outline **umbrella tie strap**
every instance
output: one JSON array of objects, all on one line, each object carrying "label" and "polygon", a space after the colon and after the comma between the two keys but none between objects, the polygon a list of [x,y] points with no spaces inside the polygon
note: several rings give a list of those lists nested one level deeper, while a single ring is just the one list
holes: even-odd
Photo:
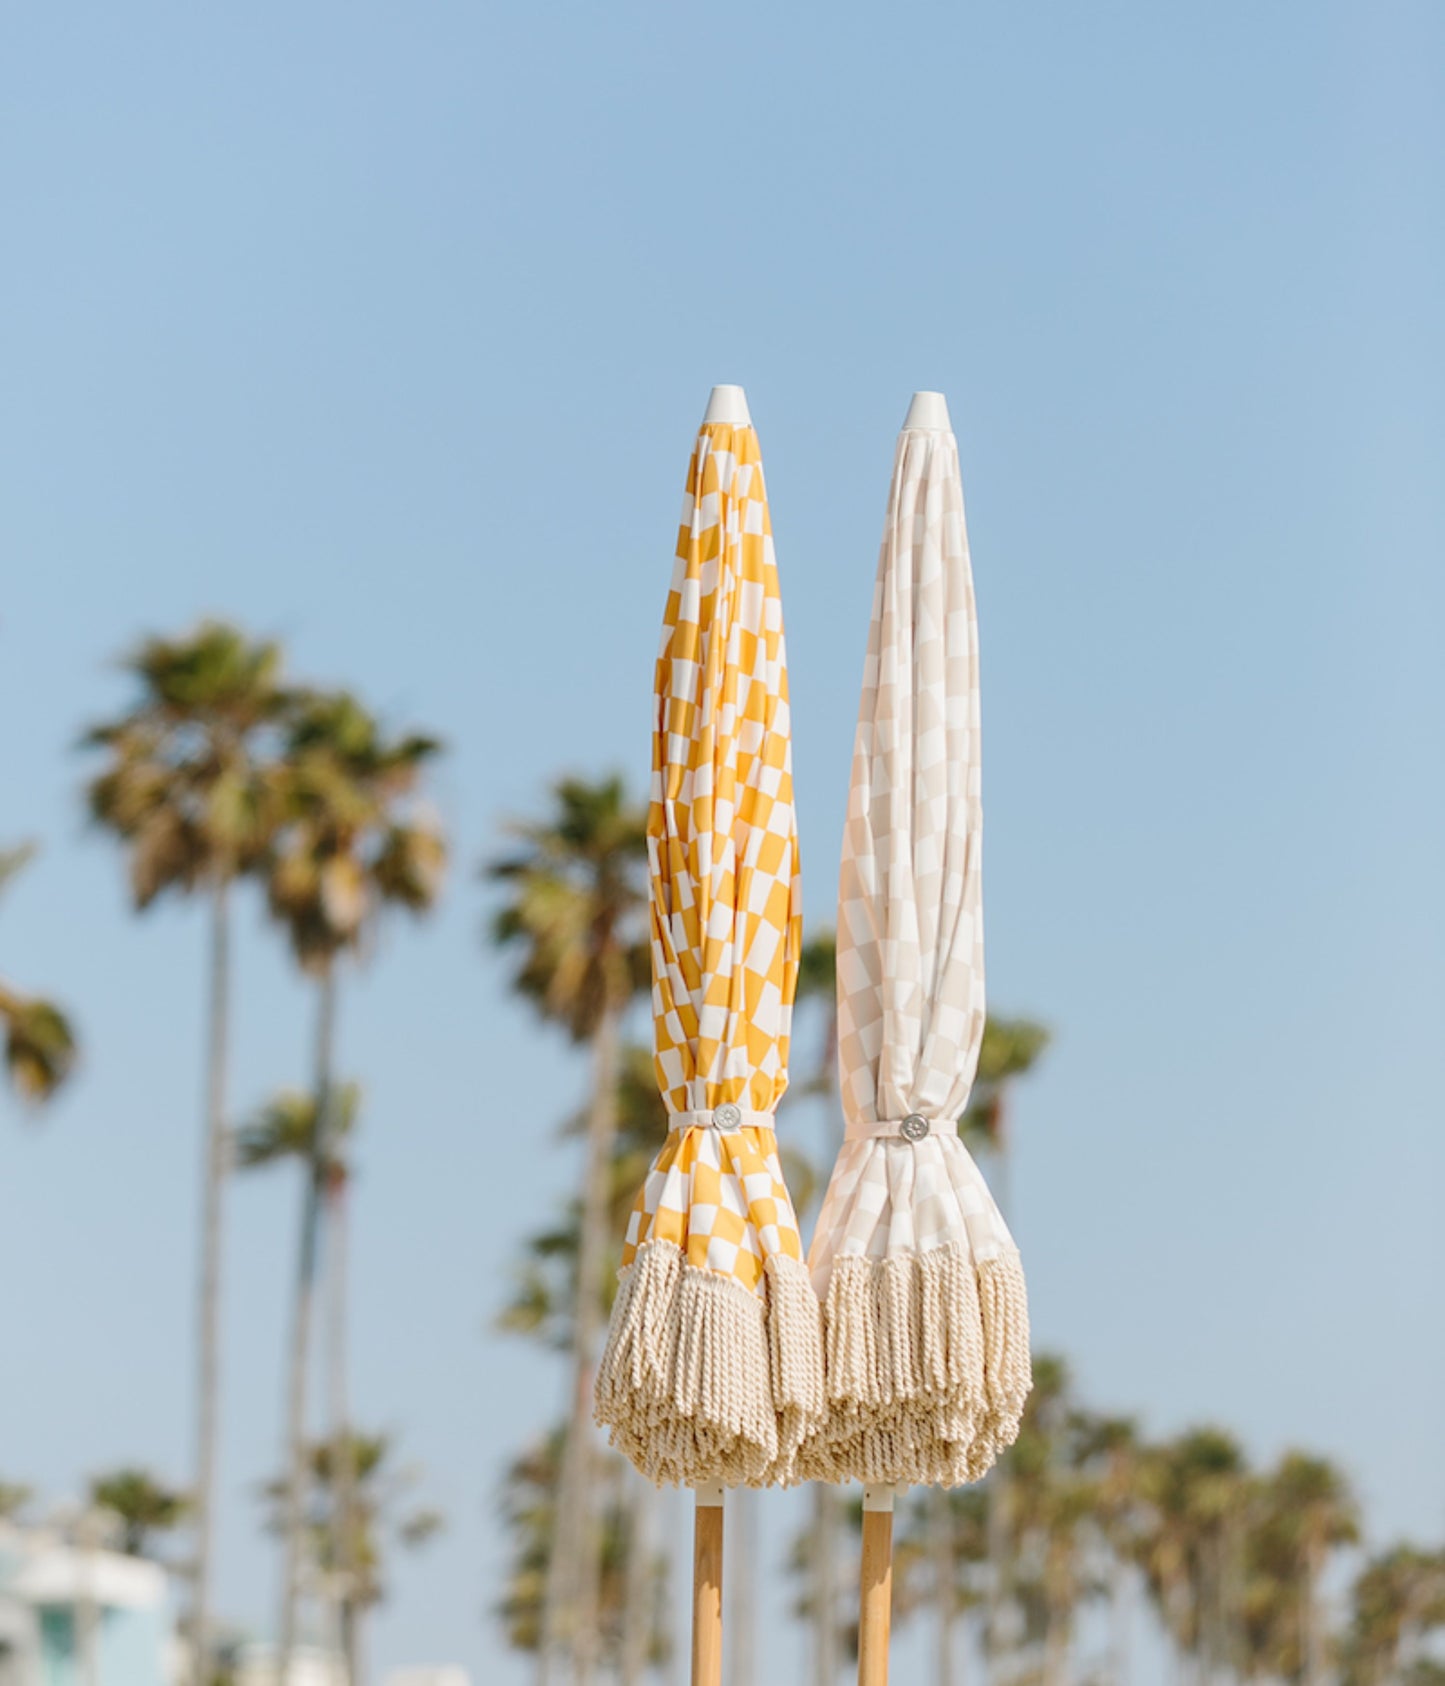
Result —
[{"label": "umbrella tie strap", "polygon": [[754,1111],[726,1101],[714,1108],[673,1113],[669,1118],[669,1131],[676,1132],[699,1128],[709,1128],[727,1132],[748,1128],[773,1130],[775,1126],[774,1115],[770,1112]]},{"label": "umbrella tie strap", "polygon": [[883,1121],[848,1120],[845,1130],[845,1140],[850,1142],[883,1138],[901,1139],[915,1144],[938,1134],[958,1134],[955,1120],[931,1119],[924,1114],[911,1113],[903,1118]]}]

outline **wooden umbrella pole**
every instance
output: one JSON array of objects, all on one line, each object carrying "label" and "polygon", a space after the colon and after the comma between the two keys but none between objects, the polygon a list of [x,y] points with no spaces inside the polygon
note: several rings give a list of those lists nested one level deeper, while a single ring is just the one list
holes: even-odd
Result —
[{"label": "wooden umbrella pole", "polygon": [[719,1483],[695,1487],[695,1524],[691,1686],[721,1686],[724,1489]]},{"label": "wooden umbrella pole", "polygon": [[893,1514],[896,1489],[890,1485],[864,1486],[859,1636],[859,1686],[887,1686],[889,1670],[888,1660],[891,1619]]}]

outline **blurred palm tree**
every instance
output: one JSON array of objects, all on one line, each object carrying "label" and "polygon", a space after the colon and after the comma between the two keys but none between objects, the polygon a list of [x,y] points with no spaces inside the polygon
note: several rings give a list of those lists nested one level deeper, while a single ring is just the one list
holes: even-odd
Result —
[{"label": "blurred palm tree", "polygon": [[[667,1560],[637,1535],[638,1513],[629,1496],[641,1479],[615,1453],[600,1460],[600,1504],[596,1520],[600,1563],[597,1620],[598,1662],[630,1686],[638,1686],[646,1669],[664,1662],[671,1648],[663,1587]],[[501,1514],[512,1544],[506,1587],[497,1607],[510,1646],[537,1654],[542,1646],[548,1567],[554,1553],[560,1473],[564,1458],[565,1427],[559,1427],[511,1461],[502,1488]]]},{"label": "blurred palm tree", "polygon": [[1089,1524],[1109,1607],[1108,1686],[1126,1686],[1130,1674],[1129,1589],[1128,1577],[1137,1552],[1143,1517],[1138,1491],[1141,1444],[1136,1423],[1132,1418],[1102,1415],[1075,1408],[1069,1427],[1077,1466],[1090,1478],[1093,1501]]},{"label": "blurred palm tree", "polygon": [[26,1484],[0,1479],[0,1521],[14,1522],[30,1503],[34,1496],[34,1490]]},{"label": "blurred palm tree", "polygon": [[190,1495],[169,1486],[140,1466],[126,1466],[93,1479],[90,1484],[90,1503],[115,1516],[121,1524],[121,1550],[127,1554],[139,1557],[154,1557],[155,1536],[171,1532],[184,1521],[190,1510]]},{"label": "blurred palm tree", "polygon": [[955,1642],[960,1628],[984,1599],[982,1583],[987,1563],[987,1496],[981,1485],[953,1490],[934,1488],[919,1493],[901,1509],[894,1558],[894,1612],[901,1623],[922,1609],[930,1609],[935,1623],[934,1677],[940,1686],[963,1678]]},{"label": "blurred palm tree", "polygon": [[518,849],[488,865],[488,876],[505,888],[506,898],[492,925],[493,940],[516,959],[512,986],[549,1022],[562,1026],[574,1043],[591,1045],[593,1063],[578,1228],[575,1300],[571,1321],[572,1375],[569,1427],[561,1452],[556,1549],[549,1560],[539,1653],[539,1678],[545,1682],[559,1651],[569,1658],[575,1679],[584,1686],[594,1669],[599,1563],[589,1519],[593,1510],[592,1375],[602,1315],[610,1210],[616,1191],[610,1168],[616,1131],[621,1026],[624,1014],[648,983],[646,811],[631,801],[618,777],[595,782],[566,777],[554,787],[552,811],[542,820],[512,827]]},{"label": "blurred palm tree", "polygon": [[1242,1548],[1245,1525],[1253,1510],[1256,1494],[1239,1442],[1230,1432],[1210,1425],[1188,1431],[1174,1440],[1148,1450],[1139,1462],[1139,1490],[1147,1513],[1138,1541],[1139,1560],[1162,1623],[1173,1644],[1181,1673],[1191,1658],[1200,1679],[1241,1662],[1240,1609],[1232,1592],[1237,1583],[1234,1560]]},{"label": "blurred palm tree", "polygon": [[986,1021],[975,1080],[958,1128],[971,1150],[987,1149],[994,1161],[993,1192],[1007,1219],[1009,1215],[1011,1131],[1010,1106],[1013,1083],[1031,1071],[1050,1042],[1050,1031],[1042,1024],[1026,1019],[1006,1019],[991,1015]]},{"label": "blurred palm tree", "polygon": [[819,1058],[812,1075],[793,1087],[801,1094],[821,1094],[830,1098],[836,1096],[837,1070],[836,934],[825,928],[804,941],[800,952],[796,999],[798,1006],[816,1005],[822,1018],[823,1033],[819,1040]]},{"label": "blurred palm tree", "polygon": [[[528,1238],[510,1296],[498,1316],[498,1328],[532,1338],[557,1351],[571,1351],[573,1343],[583,1202],[571,1200],[558,1221]],[[610,1259],[618,1259],[633,1204],[648,1167],[667,1134],[667,1111],[657,1084],[650,1050],[640,1045],[628,1045],[619,1054],[615,1134],[607,1204]],[[657,1498],[651,1485],[631,1472],[618,1476],[621,1503],[627,1514],[622,1534],[627,1544],[620,1622],[619,1676],[624,1686],[638,1682],[651,1652],[649,1604],[652,1595],[650,1538]],[[615,1269],[603,1274],[599,1317],[606,1317],[618,1287]],[[585,1111],[566,1122],[564,1134],[577,1135],[586,1131],[588,1115]],[[599,1557],[606,1539],[599,1532],[594,1547]]]},{"label": "blurred palm tree", "polygon": [[[306,1385],[322,1232],[328,1246],[331,1430],[336,1446],[336,1577],[342,1613],[360,1609],[358,1599],[344,1595],[347,1550],[357,1535],[346,1520],[350,1483],[346,1356],[347,1176],[338,1174],[333,1139],[342,1129],[334,1071],[339,960],[364,951],[383,909],[396,906],[418,915],[430,910],[440,893],[447,860],[446,838],[416,797],[423,769],[442,749],[437,738],[415,733],[388,738],[376,720],[350,692],[307,691],[295,697],[286,722],[282,812],[266,856],[268,906],[286,931],[295,960],[317,985],[314,1103],[309,1136],[309,1170],[301,1215],[288,1366],[286,1447],[292,1485],[287,1502],[278,1667],[284,1680],[295,1640],[307,1472]],[[343,1621],[343,1645],[350,1686],[362,1686],[361,1658]]]},{"label": "blurred palm tree", "polygon": [[22,996],[0,980],[0,1020],[4,1024],[6,1068],[13,1087],[22,1099],[31,1103],[42,1103],[53,1095],[73,1069],[76,1053],[74,1034],[66,1014],[55,1003],[41,998]]},{"label": "blurred palm tree", "polygon": [[[356,1083],[337,1083],[332,1090],[324,1132],[316,1093],[285,1089],[272,1098],[236,1131],[234,1153],[239,1170],[257,1170],[284,1163],[294,1164],[301,1170],[301,1230],[306,1228],[312,1192],[319,1175],[325,1204],[339,1203],[351,1173],[347,1150],[361,1109],[361,1089]],[[336,1594],[337,1626],[343,1625],[340,1579],[336,1576],[331,1583]],[[299,1577],[299,1543],[295,1557],[288,1559],[287,1573]],[[344,1506],[344,1497],[332,1510],[339,1530]]]},{"label": "blurred palm tree", "polygon": [[[386,1557],[391,1548],[417,1548],[429,1542],[446,1524],[440,1510],[412,1503],[410,1494],[421,1477],[415,1468],[396,1466],[392,1436],[349,1430],[350,1445],[342,1451],[332,1436],[307,1445],[302,1576],[315,1582],[323,1601],[340,1603],[343,1626],[357,1655],[363,1652],[363,1616],[386,1598]],[[262,1489],[270,1528],[279,1533],[291,1527],[292,1473],[288,1472]],[[338,1537],[343,1525],[351,1537],[343,1542]]]},{"label": "blurred palm tree", "polygon": [[1428,1551],[1403,1543],[1371,1557],[1360,1570],[1352,1587],[1350,1620],[1343,1643],[1343,1686],[1426,1686],[1431,1680],[1431,1667],[1438,1668],[1422,1649],[1433,1633],[1445,1628],[1445,1549]]},{"label": "blurred palm tree", "polygon": [[1357,1505],[1343,1472],[1326,1460],[1293,1450],[1257,1486],[1244,1567],[1244,1622],[1248,1654],[1262,1672],[1307,1686],[1324,1686],[1327,1669],[1327,1639],[1319,1589],[1330,1553],[1359,1541]]},{"label": "blurred palm tree", "polygon": [[[11,1085],[24,1103],[39,1104],[50,1098],[70,1074],[76,1057],[75,1035],[64,1011],[50,1000],[25,995],[0,979],[0,1019],[4,1032],[4,1059]],[[27,844],[0,851],[0,891],[5,887],[34,855],[34,845]]]},{"label": "blurred palm tree", "polygon": [[[511,1291],[496,1319],[499,1330],[529,1337],[558,1352],[573,1350],[583,1203],[580,1196],[569,1200],[555,1221],[525,1238],[521,1259],[513,1271]],[[632,1208],[650,1163],[667,1136],[667,1111],[655,1078],[650,1049],[631,1043],[619,1051],[615,1109],[616,1132],[607,1180],[606,1205],[609,1260],[619,1257]],[[604,1271],[599,1287],[598,1320],[606,1319],[617,1290],[616,1271]],[[590,1112],[584,1111],[565,1121],[563,1135],[570,1138],[585,1133]]]},{"label": "blurred palm tree", "polygon": [[343,1181],[350,1175],[345,1150],[360,1110],[361,1090],[356,1082],[335,1085],[325,1138],[318,1148],[319,1111],[314,1094],[291,1089],[281,1091],[236,1130],[234,1145],[235,1163],[240,1170],[259,1169],[293,1161],[309,1169],[320,1154],[325,1182]]},{"label": "blurred palm tree", "polygon": [[1081,1607],[1101,1590],[1087,1572],[1088,1562],[1082,1542],[1095,1503],[1092,1483],[1068,1465],[1051,1469],[1036,1498],[1039,1566],[1037,1583],[1042,1612],[1042,1686],[1064,1686],[1071,1675],[1074,1632]]},{"label": "blurred palm tree", "polygon": [[[1007,1221],[1012,1215],[1011,1117],[1010,1108],[1013,1084],[1033,1068],[1051,1038],[1046,1027],[1029,1019],[1004,1019],[992,1014],[986,1020],[974,1082],[959,1126],[960,1134],[973,1152],[986,1151],[992,1159],[990,1181],[995,1198]],[[989,1498],[990,1566],[986,1652],[994,1669],[993,1658],[1004,1650],[1004,1635],[997,1631],[1011,1602],[1008,1568],[1013,1549],[1007,1533],[1009,1464],[1007,1460],[995,1466],[988,1483]]]},{"label": "blurred palm tree", "polygon": [[1018,1653],[1038,1653],[1037,1675],[1043,1686],[1059,1686],[1066,1668],[1075,1617],[1085,1592],[1081,1572],[1081,1525],[1088,1508],[1089,1485],[1074,1465],[1069,1433],[1073,1412],[1070,1374],[1062,1358],[1037,1354],[1034,1363],[1034,1382],[1016,1441],[1008,1455],[1007,1484],[997,1481],[1002,1472],[996,1466],[986,1487],[989,1528],[1009,1541],[1010,1557],[1001,1564],[990,1555],[990,1587],[1000,1567],[1007,1600],[1003,1613],[1012,1620],[994,1622],[991,1609],[986,1651],[991,1678],[1018,1673]]},{"label": "blurred palm tree", "polygon": [[[832,1170],[831,1161],[842,1139],[842,1120],[837,1104],[837,1059],[836,934],[824,928],[805,940],[800,955],[796,1000],[800,1009],[813,1009],[822,1023],[815,1069],[789,1090],[797,1095],[822,1097],[828,1108],[826,1167],[819,1173],[790,1148],[784,1173],[801,1217],[821,1193]],[[802,1557],[811,1584],[803,1602],[811,1625],[811,1670],[813,1686],[834,1686],[842,1662],[844,1629],[839,1619],[840,1560],[845,1519],[842,1493],[830,1483],[813,1483],[811,1527]]]},{"label": "blurred palm tree", "polygon": [[226,1093],[229,1002],[230,894],[235,880],[259,867],[269,848],[277,818],[275,729],[290,700],[281,683],[281,650],[274,642],[254,641],[234,626],[208,621],[181,638],[149,637],[124,660],[138,693],[127,712],[86,732],[84,746],[104,753],[106,765],[86,786],[90,816],[126,848],[132,898],[137,909],[146,910],[168,893],[204,896],[210,904],[209,993],[200,1284],[197,1468],[194,1490],[195,1559],[191,1628],[196,1686],[208,1686],[211,1647],[211,1592],[218,1393],[222,1192],[226,1168]]},{"label": "blurred palm tree", "polygon": [[[1357,1542],[1359,1521],[1347,1480],[1331,1463],[1291,1451],[1264,1477],[1251,1472],[1235,1437],[1220,1428],[1195,1428],[1161,1445],[1143,1443],[1131,1419],[1094,1414],[1074,1403],[1066,1367],[1059,1359],[1035,1356],[1035,1384],[1010,1461],[1006,1620],[983,1634],[991,1677],[1019,1686],[1062,1686],[1076,1679],[1123,1686],[1128,1650],[1120,1618],[1125,1578],[1141,1570],[1174,1653],[1177,1676],[1201,1686],[1221,1680],[1308,1684],[1311,1669],[1340,1686],[1434,1686],[1433,1637],[1445,1629],[1445,1552],[1399,1546],[1369,1561],[1355,1579],[1350,1623],[1342,1633],[1330,1632],[1318,1594],[1332,1554]],[[901,1625],[927,1606],[966,1613],[982,1601],[990,1504],[987,1483],[942,1496],[948,1508],[946,1550],[939,1551],[938,1492],[920,1493],[900,1508],[894,1559],[894,1614]],[[1112,1611],[1108,1658],[1085,1668],[1072,1656],[1079,1615],[1095,1599],[1108,1599]],[[810,1535],[794,1544],[792,1568],[806,1578],[799,1614],[811,1615]],[[988,1655],[989,1634],[1001,1637]]]}]

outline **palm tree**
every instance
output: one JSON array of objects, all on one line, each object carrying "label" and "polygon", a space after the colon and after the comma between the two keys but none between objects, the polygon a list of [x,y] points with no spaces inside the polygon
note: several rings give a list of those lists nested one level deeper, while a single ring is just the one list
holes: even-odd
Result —
[{"label": "palm tree", "polygon": [[1253,1671],[1313,1686],[1321,1686],[1325,1677],[1327,1640],[1319,1596],[1320,1581],[1330,1553],[1359,1541],[1358,1512],[1346,1478],[1332,1463],[1296,1450],[1285,1454],[1276,1469],[1257,1484],[1245,1540],[1242,1569],[1243,1633],[1247,1664]]},{"label": "palm tree", "polygon": [[[616,1454],[607,1453],[600,1462],[599,1552],[598,1661],[616,1671],[619,1681],[639,1682],[646,1666],[664,1661],[670,1649],[662,1589],[667,1560],[636,1534],[638,1514],[627,1494],[641,1479]],[[510,1462],[503,1482],[501,1512],[512,1546],[506,1589],[497,1606],[509,1644],[518,1651],[541,1652],[548,1566],[554,1552],[558,1491],[566,1430],[559,1427]]]},{"label": "palm tree", "polygon": [[15,1521],[30,1503],[34,1496],[34,1490],[27,1484],[0,1479],[0,1521]]},{"label": "palm tree", "polygon": [[1276,1503],[1289,1517],[1298,1567],[1299,1620],[1302,1642],[1304,1686],[1323,1686],[1325,1666],[1324,1631],[1318,1591],[1327,1556],[1331,1551],[1359,1542],[1358,1506],[1342,1473],[1328,1461],[1299,1452],[1287,1453],[1269,1482]]},{"label": "palm tree", "polygon": [[994,1159],[993,1193],[1006,1218],[1009,1214],[1011,1133],[1010,1102],[1014,1082],[1031,1071],[1050,1041],[1050,1031],[1044,1026],[1028,1019],[1004,1019],[992,1015],[986,1021],[975,1079],[959,1129],[970,1146],[986,1148]]},{"label": "palm tree", "polygon": [[[364,1614],[386,1598],[385,1559],[389,1547],[417,1548],[429,1542],[444,1526],[444,1516],[434,1508],[412,1504],[410,1494],[420,1477],[417,1469],[396,1467],[392,1436],[349,1430],[350,1445],[342,1451],[332,1436],[307,1445],[306,1507],[303,1516],[303,1561],[305,1572],[322,1583],[339,1581],[346,1626],[358,1647]],[[262,1490],[273,1531],[289,1529],[293,1474],[289,1471]],[[343,1463],[349,1485],[344,1516],[337,1518],[342,1499]],[[340,1546],[337,1535],[344,1524],[351,1538]]]},{"label": "palm tree", "polygon": [[1098,1590],[1086,1574],[1081,1538],[1094,1509],[1095,1497],[1091,1482],[1072,1468],[1055,1468],[1040,1497],[1038,1524],[1041,1564],[1039,1583],[1044,1620],[1042,1686],[1065,1686],[1070,1670],[1070,1658],[1074,1629],[1080,1605]]},{"label": "palm tree", "polygon": [[[240,1170],[259,1169],[285,1162],[297,1162],[309,1169],[318,1153],[318,1111],[315,1094],[290,1089],[279,1092],[236,1131],[234,1145],[235,1163]],[[338,1084],[333,1093],[326,1140],[320,1147],[326,1183],[345,1180],[350,1173],[344,1151],[360,1110],[361,1090],[357,1083]]]},{"label": "palm tree", "polygon": [[598,1559],[592,1527],[592,1374],[601,1322],[601,1296],[608,1249],[609,1168],[617,1124],[618,1045],[622,1018],[647,980],[646,816],[626,795],[620,778],[594,783],[567,777],[554,788],[554,809],[544,820],[513,827],[519,849],[489,866],[488,875],[506,888],[507,899],[493,922],[493,939],[516,957],[513,986],[547,1021],[561,1026],[575,1044],[591,1044],[593,1065],[586,1137],[572,1337],[572,1387],[559,1481],[556,1548],[549,1559],[538,1672],[544,1682],[560,1646],[570,1652],[577,1681],[585,1686],[594,1667]]},{"label": "palm tree", "polygon": [[350,693],[309,692],[297,698],[287,720],[282,816],[266,858],[270,910],[287,931],[294,956],[318,989],[313,1126],[300,1232],[287,1382],[287,1462],[292,1482],[286,1505],[278,1669],[284,1682],[295,1641],[307,1471],[306,1383],[323,1220],[330,1248],[332,1433],[337,1447],[336,1556],[344,1651],[349,1686],[361,1686],[361,1660],[345,1613],[359,1610],[359,1600],[346,1594],[347,1552],[356,1536],[346,1519],[351,1484],[345,1379],[346,1177],[336,1175],[332,1139],[337,1130],[334,1055],[339,959],[362,949],[382,909],[398,905],[417,915],[430,909],[440,892],[446,861],[446,840],[414,800],[423,766],[441,750],[439,740],[415,733],[388,740],[371,714]]},{"label": "palm tree", "polygon": [[[523,1259],[514,1274],[513,1291],[498,1317],[498,1328],[534,1339],[558,1352],[572,1350],[582,1214],[581,1201],[571,1201],[559,1221],[527,1239]],[[616,1129],[607,1200],[610,1249],[619,1255],[636,1192],[667,1131],[667,1112],[657,1084],[650,1050],[633,1044],[620,1052],[616,1107]],[[615,1534],[627,1544],[623,1575],[618,1668],[622,1686],[636,1686],[654,1648],[655,1613],[651,1612],[658,1572],[650,1543],[656,1505],[656,1489],[624,1465],[618,1470],[619,1502],[625,1514]],[[606,1271],[602,1280],[599,1317],[605,1316],[616,1293],[616,1274]],[[567,1135],[585,1134],[589,1114],[582,1112],[564,1126]]]},{"label": "palm tree", "polygon": [[[25,1103],[38,1104],[50,1098],[70,1074],[76,1057],[75,1036],[65,1012],[50,1000],[26,995],[0,979],[0,1023],[3,1027],[5,1065],[13,1089]],[[0,889],[4,888],[34,855],[32,844],[0,851]]]},{"label": "palm tree", "polygon": [[[1081,1574],[1080,1529],[1090,1504],[1090,1492],[1073,1459],[1069,1431],[1073,1413],[1070,1376],[1063,1360],[1042,1354],[1034,1359],[1034,1384],[1014,1446],[1009,1453],[1009,1480],[1001,1495],[987,1492],[990,1539],[997,1529],[1000,1510],[1011,1556],[1001,1564],[991,1556],[990,1591],[1000,1566],[1009,1597],[1003,1613],[1013,1619],[1007,1626],[991,1612],[987,1649],[991,1677],[996,1677],[1021,1646],[1032,1644],[1040,1650],[1042,1686],[1059,1686],[1066,1665],[1076,1612],[1084,1591]],[[988,1479],[990,1484],[999,1476],[997,1466]]]},{"label": "palm tree", "polygon": [[1109,1686],[1126,1686],[1129,1674],[1128,1573],[1135,1559],[1142,1520],[1138,1492],[1140,1445],[1138,1430],[1133,1419],[1075,1410],[1069,1427],[1075,1464],[1090,1479],[1093,1499],[1090,1521],[1096,1544],[1109,1608]]},{"label": "palm tree", "polygon": [[951,1491],[935,1488],[921,1492],[901,1509],[894,1554],[894,1613],[901,1624],[921,1609],[930,1607],[935,1623],[935,1679],[957,1683],[963,1677],[955,1644],[960,1620],[982,1601],[978,1579],[987,1562],[987,1497],[982,1487],[976,1486]]},{"label": "palm tree", "polygon": [[1419,1648],[1432,1632],[1445,1628],[1445,1550],[1426,1551],[1409,1544],[1399,1544],[1368,1559],[1356,1578],[1351,1595],[1351,1618],[1343,1648],[1344,1686],[1427,1686],[1426,1659]]},{"label": "palm tree", "polygon": [[[495,1326],[503,1332],[524,1336],[560,1353],[573,1348],[583,1207],[580,1198],[570,1200],[555,1221],[525,1238],[521,1258],[513,1269],[511,1294],[498,1313]],[[607,1229],[611,1254],[619,1255],[638,1188],[668,1129],[668,1114],[656,1082],[650,1050],[639,1044],[628,1044],[619,1052],[615,1112],[616,1132],[606,1188]],[[609,1313],[617,1288],[615,1274],[605,1273],[599,1287],[599,1321]],[[591,1108],[569,1118],[562,1128],[565,1137],[585,1135]]]},{"label": "palm tree", "polygon": [[1192,1429],[1170,1443],[1149,1449],[1140,1460],[1139,1487],[1148,1515],[1137,1545],[1145,1578],[1180,1662],[1193,1657],[1196,1678],[1203,1683],[1218,1669],[1238,1660],[1240,1611],[1230,1593],[1237,1580],[1232,1561],[1242,1549],[1245,1524],[1255,1508],[1256,1490],[1235,1436],[1214,1426]]},{"label": "palm tree", "polygon": [[[832,1484],[813,1483],[811,1531],[805,1558],[811,1583],[806,1603],[810,1617],[812,1640],[811,1657],[813,1686],[835,1686],[842,1659],[842,1637],[838,1617],[840,1551],[844,1517],[842,1495]],[[842,1121],[837,1105],[837,1050],[836,935],[826,928],[815,933],[803,945],[800,955],[796,997],[799,1007],[813,1007],[821,1021],[817,1063],[811,1076],[795,1087],[790,1086],[790,1094],[821,1096],[827,1105],[829,1118],[827,1142],[831,1157],[842,1140]],[[811,1204],[789,1180],[800,1214]],[[820,1180],[809,1168],[804,1180],[815,1188]]]},{"label": "palm tree", "polygon": [[[963,1117],[959,1121],[960,1132],[971,1147],[987,1149],[993,1160],[991,1180],[995,1197],[1007,1221],[1011,1214],[1011,1124],[1009,1103],[1014,1082],[1031,1070],[1048,1044],[1050,1032],[1042,1025],[1026,1019],[1003,1019],[991,1014],[986,1021],[975,1079]],[[1007,1460],[996,1466],[989,1477],[989,1555],[991,1567],[986,1632],[990,1671],[1004,1647],[999,1627],[1011,1595],[1007,1580],[1011,1546],[1007,1533],[1009,1468]]]},{"label": "palm tree", "polygon": [[210,928],[199,1313],[194,1585],[190,1633],[196,1686],[208,1686],[211,1643],[211,1588],[219,1381],[219,1311],[223,1186],[226,1170],[226,1102],[231,888],[238,878],[257,869],[270,843],[277,809],[272,734],[288,700],[280,684],[281,652],[274,642],[254,642],[234,626],[209,621],[181,638],[149,637],[124,661],[138,692],[128,712],[87,732],[84,742],[106,756],[106,765],[86,786],[90,815],[126,847],[133,903],[144,911],[168,893],[205,896],[210,905]]},{"label": "palm tree", "polygon": [[76,1052],[74,1035],[64,1011],[46,999],[22,996],[0,980],[0,1019],[4,1026],[6,1068],[13,1087],[23,1100],[35,1104],[49,1099],[72,1071]]},{"label": "palm tree", "polygon": [[235,1133],[235,1161],[240,1170],[260,1169],[285,1162],[297,1164],[303,1170],[301,1206],[304,1220],[319,1155],[324,1202],[329,1206],[346,1186],[351,1174],[345,1147],[354,1133],[361,1103],[361,1089],[356,1083],[340,1083],[333,1090],[324,1142],[319,1140],[319,1113],[316,1094],[287,1089],[275,1096]]},{"label": "palm tree", "polygon": [[121,1524],[121,1550],[136,1557],[154,1557],[153,1543],[156,1535],[171,1532],[184,1521],[190,1510],[189,1495],[162,1482],[145,1469],[135,1466],[127,1466],[93,1479],[90,1485],[90,1504],[115,1516]]}]

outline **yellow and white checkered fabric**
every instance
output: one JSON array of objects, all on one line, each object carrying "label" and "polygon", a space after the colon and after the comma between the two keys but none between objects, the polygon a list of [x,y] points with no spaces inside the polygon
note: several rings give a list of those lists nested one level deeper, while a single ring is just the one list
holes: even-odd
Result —
[{"label": "yellow and white checkered fabric", "polygon": [[[758,442],[752,427],[705,423],[693,451],[657,670],[648,842],[651,880],[655,1070],[670,1114],[705,1113],[730,1103],[745,1111],[771,1115],[787,1087],[788,1047],[802,933],[785,649],[777,573]],[[802,1258],[798,1222],[783,1180],[772,1129],[751,1123],[739,1128],[696,1126],[672,1131],[646,1179],[629,1222],[622,1267],[651,1239],[672,1240],[692,1265],[721,1273],[756,1293],[768,1257]]]}]

